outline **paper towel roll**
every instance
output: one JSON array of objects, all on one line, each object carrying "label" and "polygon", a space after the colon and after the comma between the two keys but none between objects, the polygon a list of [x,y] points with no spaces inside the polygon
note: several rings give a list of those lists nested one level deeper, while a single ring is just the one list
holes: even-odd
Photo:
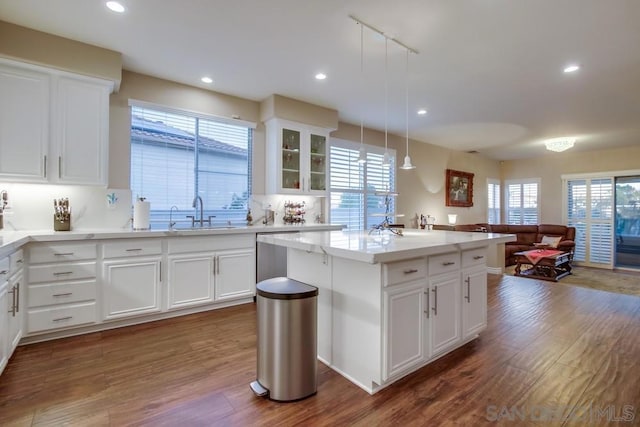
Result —
[{"label": "paper towel roll", "polygon": [[144,201],[136,201],[134,205],[133,222],[133,230],[148,230],[150,227],[150,202]]}]

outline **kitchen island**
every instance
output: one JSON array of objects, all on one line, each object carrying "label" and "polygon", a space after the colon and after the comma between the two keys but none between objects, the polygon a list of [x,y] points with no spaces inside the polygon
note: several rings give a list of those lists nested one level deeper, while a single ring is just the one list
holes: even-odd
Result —
[{"label": "kitchen island", "polygon": [[371,394],[472,340],[486,327],[487,309],[486,291],[487,281],[486,256],[490,246],[514,240],[515,236],[489,233],[405,230],[402,237],[385,232],[369,234],[365,231],[333,231],[310,233],[261,235],[257,241],[287,247],[287,277],[318,287],[318,358],[340,374]]}]

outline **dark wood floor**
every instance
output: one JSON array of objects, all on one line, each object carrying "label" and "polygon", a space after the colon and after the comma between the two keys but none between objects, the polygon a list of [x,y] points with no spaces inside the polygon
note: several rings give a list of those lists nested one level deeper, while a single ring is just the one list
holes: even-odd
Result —
[{"label": "dark wood floor", "polygon": [[[320,365],[318,395],[296,403],[277,403],[254,397],[248,386],[255,377],[255,308],[253,304],[84,336],[19,347],[0,379],[0,425],[142,425],[165,426],[254,425],[462,425],[538,425],[607,425],[640,425],[640,298],[527,279],[489,275],[489,327],[480,338],[371,397],[325,366]],[[561,420],[573,409],[572,421]],[[561,421],[549,422],[554,416]]]}]

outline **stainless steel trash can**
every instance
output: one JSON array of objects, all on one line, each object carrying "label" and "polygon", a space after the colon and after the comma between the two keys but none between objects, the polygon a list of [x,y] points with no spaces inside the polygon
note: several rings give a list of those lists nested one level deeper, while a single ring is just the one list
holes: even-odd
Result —
[{"label": "stainless steel trash can", "polygon": [[317,288],[288,278],[279,277],[262,281],[257,284],[257,381],[251,382],[251,388],[258,396],[265,396],[276,401],[292,401],[302,399],[317,393]]}]

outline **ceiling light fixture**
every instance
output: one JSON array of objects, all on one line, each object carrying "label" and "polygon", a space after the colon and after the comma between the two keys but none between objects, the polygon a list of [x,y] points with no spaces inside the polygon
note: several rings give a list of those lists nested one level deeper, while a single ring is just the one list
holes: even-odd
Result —
[{"label": "ceiling light fixture", "polygon": [[576,140],[577,139],[569,137],[570,138],[557,138],[548,140],[544,142],[547,150],[556,152],[560,152],[564,151],[573,147]]},{"label": "ceiling light fixture", "polygon": [[206,77],[202,77],[201,80],[203,82],[209,84],[213,83],[213,81],[210,77],[204,76]]},{"label": "ceiling light fixture", "polygon": [[106,1],[106,6],[111,10],[118,13],[122,13],[125,11],[125,7],[123,5],[116,1],[108,1],[107,3]]},{"label": "ceiling light fixture", "polygon": [[[390,156],[388,150],[388,41],[390,40],[407,50],[407,53],[411,52],[416,54],[419,52],[409,47],[395,38],[388,36],[380,30],[364,22],[352,15],[348,16],[357,23],[368,28],[385,38],[385,151],[383,156],[382,165],[387,167],[391,165]],[[407,111],[407,135],[408,133],[408,109]],[[408,99],[408,93],[407,95],[407,101]],[[408,154],[408,148],[407,150],[407,156]],[[408,68],[408,61],[407,66]]]},{"label": "ceiling light fixture", "polygon": [[427,114],[427,110],[425,109],[419,109],[417,112],[418,115],[425,115]]},{"label": "ceiling light fixture", "polygon": [[580,66],[576,64],[572,64],[564,68],[564,73],[572,73],[578,71],[580,68]]},{"label": "ceiling light fixture", "polygon": [[[361,108],[360,129],[360,145],[357,163],[361,164],[365,164],[367,161],[367,156],[366,149],[364,145],[364,128],[363,124],[364,120],[364,108]],[[360,26],[360,66],[361,94],[364,94],[364,90],[365,86],[364,82],[363,59],[363,38],[364,26],[358,22]]]},{"label": "ceiling light fixture", "polygon": [[415,166],[412,165],[410,156],[409,155],[409,88],[408,90],[409,82],[409,51],[407,48],[406,53],[406,72],[405,91],[406,123],[406,155],[404,158],[404,164],[399,168],[406,170],[415,169]]},{"label": "ceiling light fixture", "polygon": [[316,79],[319,80],[325,80],[327,77],[327,75],[323,73],[317,73],[315,76]]}]

